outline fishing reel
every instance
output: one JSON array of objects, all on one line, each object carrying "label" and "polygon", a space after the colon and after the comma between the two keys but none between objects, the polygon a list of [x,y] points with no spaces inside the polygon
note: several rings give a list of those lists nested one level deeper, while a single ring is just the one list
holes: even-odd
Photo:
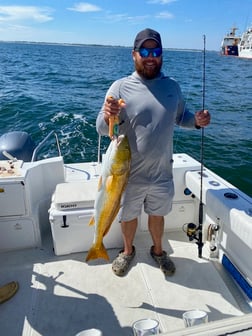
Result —
[{"label": "fishing reel", "polygon": [[183,230],[187,235],[190,241],[196,240],[196,244],[198,245],[198,257],[201,258],[202,258],[202,249],[204,244],[202,238],[202,225],[197,225],[193,223],[187,223],[183,225]]},{"label": "fishing reel", "polygon": [[197,227],[197,225],[193,223],[187,223],[183,225],[183,230],[186,234],[189,239],[189,241],[198,240],[199,240],[198,233],[199,227]]},{"label": "fishing reel", "polygon": [[[183,225],[183,233],[184,231],[187,235],[190,241],[197,240],[199,240],[199,236],[198,238],[200,227],[193,223],[187,223]],[[216,234],[219,229],[219,224],[213,223],[215,224],[212,224],[208,225],[207,231],[207,235],[206,240],[210,242],[215,239]],[[210,249],[212,250],[215,248],[213,247]],[[214,245],[213,243],[212,245]]]},{"label": "fishing reel", "polygon": [[[201,259],[202,255],[202,249],[204,244],[203,241],[202,225],[197,225],[193,223],[185,223],[182,228],[183,230],[186,234],[190,241],[196,240],[196,244],[198,245],[198,251],[199,251],[198,255]],[[218,249],[216,241],[217,239],[218,232],[220,227],[218,223],[216,223],[208,225],[207,231],[207,235],[206,240],[209,241],[210,255],[210,257],[214,257],[218,256]]]}]

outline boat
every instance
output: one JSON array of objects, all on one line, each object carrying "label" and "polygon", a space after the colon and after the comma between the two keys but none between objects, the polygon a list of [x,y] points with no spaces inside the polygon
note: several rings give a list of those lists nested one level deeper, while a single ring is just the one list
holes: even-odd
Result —
[{"label": "boat", "polygon": [[239,45],[239,57],[244,58],[252,58],[252,27],[250,27],[242,34],[241,39]]},{"label": "boat", "polygon": [[236,30],[239,28],[233,27],[232,27],[229,33],[226,34],[223,39],[221,45],[221,54],[227,56],[238,56],[238,46],[240,42],[241,38],[240,37],[236,35]]},{"label": "boat", "polygon": [[[18,131],[4,134],[0,137],[0,210],[0,279],[2,285],[14,280],[19,282],[19,290],[12,298],[0,306],[0,316],[1,334],[11,336],[39,336],[76,335],[83,330],[99,329],[103,336],[122,335],[132,335],[132,326],[135,321],[143,319],[152,319],[159,322],[160,335],[205,335],[210,336],[238,334],[243,336],[252,334],[252,198],[190,156],[185,153],[174,153],[174,173],[175,193],[172,210],[165,218],[164,246],[176,265],[176,273],[170,277],[165,277],[154,262],[149,253],[151,242],[145,213],[140,216],[135,240],[136,254],[132,267],[125,277],[118,277],[111,271],[111,263],[122,246],[120,226],[116,218],[104,240],[111,261],[99,259],[86,263],[85,258],[93,240],[94,229],[88,225],[93,209],[103,156],[99,149],[96,162],[85,162],[65,163],[58,146],[57,136],[53,131],[36,145],[28,133]],[[207,312],[208,322],[186,328],[182,317],[184,313],[197,310]],[[55,140],[55,145],[59,152],[53,157],[41,156],[52,136]]]}]

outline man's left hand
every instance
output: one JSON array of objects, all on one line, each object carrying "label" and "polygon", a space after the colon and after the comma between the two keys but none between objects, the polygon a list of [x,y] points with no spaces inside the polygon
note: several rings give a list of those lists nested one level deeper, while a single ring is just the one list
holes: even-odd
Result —
[{"label": "man's left hand", "polygon": [[197,111],[195,114],[195,123],[196,127],[203,127],[207,126],[210,122],[211,117],[208,111],[209,110],[200,110],[202,111]]}]

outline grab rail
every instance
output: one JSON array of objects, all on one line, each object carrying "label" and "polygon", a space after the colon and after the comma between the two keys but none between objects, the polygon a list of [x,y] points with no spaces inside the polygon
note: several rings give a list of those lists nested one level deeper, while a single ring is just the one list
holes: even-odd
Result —
[{"label": "grab rail", "polygon": [[31,161],[32,162],[36,161],[39,150],[40,150],[51,136],[54,135],[56,139],[57,147],[59,155],[60,156],[61,156],[61,152],[60,148],[57,134],[53,131],[51,131],[36,147],[33,152],[33,153]]}]

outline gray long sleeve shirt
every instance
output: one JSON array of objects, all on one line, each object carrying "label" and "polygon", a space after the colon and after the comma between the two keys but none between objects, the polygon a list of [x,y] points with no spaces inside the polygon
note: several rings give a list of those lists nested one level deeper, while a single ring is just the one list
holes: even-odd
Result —
[{"label": "gray long sleeve shirt", "polygon": [[[195,124],[194,115],[185,108],[185,103],[178,83],[174,80],[165,76],[161,73],[156,79],[144,79],[135,72],[132,75],[115,81],[108,90],[106,97],[111,96],[117,99],[121,98],[125,101],[126,107],[122,108],[119,116],[120,120],[119,134],[127,134],[131,150],[132,161],[129,182],[138,183],[151,183],[164,182],[172,178],[173,133],[175,124],[188,128],[195,128]],[[102,135],[108,135],[108,126],[104,120],[103,109],[101,109],[96,121],[97,132]]]}]

